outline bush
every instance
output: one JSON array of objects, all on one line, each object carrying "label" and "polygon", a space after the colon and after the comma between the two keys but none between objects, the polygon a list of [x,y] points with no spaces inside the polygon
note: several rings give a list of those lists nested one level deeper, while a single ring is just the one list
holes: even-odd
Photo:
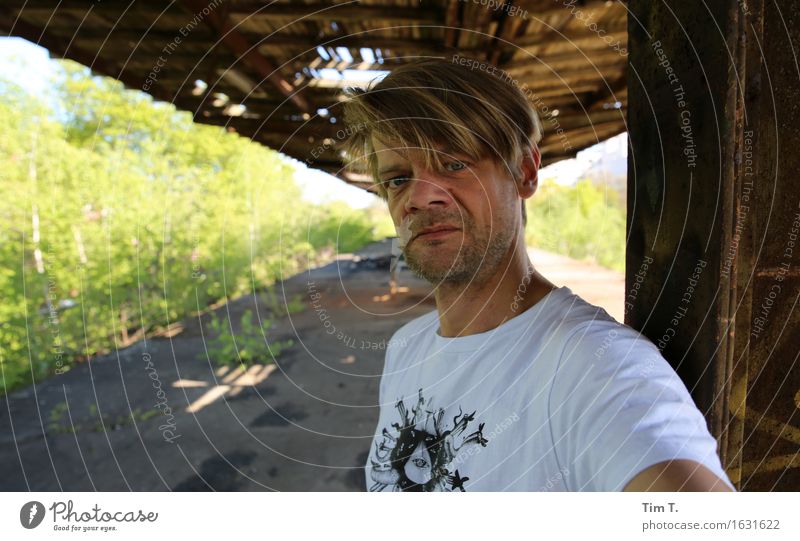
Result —
[{"label": "bush", "polygon": [[[339,205],[318,207],[302,201],[300,188],[294,183],[294,166],[280,154],[218,127],[193,124],[190,113],[178,111],[170,104],[156,103],[143,93],[125,90],[119,81],[92,76],[87,68],[63,61],[60,77],[52,83],[57,99],[52,110],[0,78],[0,153],[3,196],[0,200],[0,382],[0,394],[64,370],[95,355],[126,346],[185,317],[206,311],[210,305],[259,291],[315,262],[322,247],[338,243],[342,250],[354,249],[374,239],[375,227],[369,216]],[[310,229],[308,216],[319,216]]]},{"label": "bush", "polygon": [[268,364],[272,362],[285,350],[295,343],[291,340],[269,342],[267,338],[267,332],[273,324],[269,319],[262,319],[261,325],[254,323],[252,311],[248,310],[241,315],[238,332],[233,331],[229,319],[220,318],[214,313],[209,324],[209,328],[214,337],[206,340],[206,347],[209,358],[218,366],[227,366],[239,364],[247,366],[255,363]]},{"label": "bush", "polygon": [[527,209],[526,244],[578,259],[589,259],[615,271],[624,272],[626,211],[621,196],[615,192],[602,189],[588,180],[584,180],[571,187],[550,184],[544,185],[528,202]]},{"label": "bush", "polygon": [[[337,201],[316,209],[309,217],[308,242],[315,248],[332,247],[336,253],[350,253],[379,238],[395,234],[393,227],[387,229],[386,224],[378,221],[377,209],[362,210],[353,208],[342,202]],[[387,211],[384,215],[390,221]]]}]

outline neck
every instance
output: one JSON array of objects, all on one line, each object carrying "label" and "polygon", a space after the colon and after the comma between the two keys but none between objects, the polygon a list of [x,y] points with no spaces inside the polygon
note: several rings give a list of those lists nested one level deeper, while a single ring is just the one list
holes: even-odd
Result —
[{"label": "neck", "polygon": [[435,294],[440,326],[439,334],[444,337],[464,336],[488,331],[499,326],[530,308],[556,287],[536,271],[529,259],[523,242],[518,238],[509,250],[508,254],[497,267],[478,274],[473,280],[467,283],[442,283],[437,287]]}]

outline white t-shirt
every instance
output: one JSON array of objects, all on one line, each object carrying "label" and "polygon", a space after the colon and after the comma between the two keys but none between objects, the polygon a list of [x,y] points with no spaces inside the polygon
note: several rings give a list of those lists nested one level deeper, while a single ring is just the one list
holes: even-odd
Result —
[{"label": "white t-shirt", "polygon": [[491,331],[457,338],[440,337],[436,310],[413,320],[397,331],[388,345],[380,389],[380,418],[365,468],[368,491],[620,491],[637,474],[653,464],[672,459],[690,459],[703,464],[732,487],[716,452],[717,444],[682,381],[652,343],[635,330],[617,322],[601,308],[590,304],[565,287],[555,289],[532,307]]}]

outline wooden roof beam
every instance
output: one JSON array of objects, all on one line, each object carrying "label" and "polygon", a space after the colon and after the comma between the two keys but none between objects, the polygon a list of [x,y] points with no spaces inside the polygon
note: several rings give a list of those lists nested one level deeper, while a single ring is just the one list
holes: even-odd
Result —
[{"label": "wooden roof beam", "polygon": [[[545,19],[557,14],[562,14],[569,11],[571,16],[571,7],[565,6],[561,1],[545,0],[520,0],[513,3],[521,9],[528,12],[526,17],[536,17],[540,19]],[[602,8],[608,9],[620,4],[626,4],[628,0],[612,0],[609,6],[609,0],[582,0],[574,3],[575,8],[585,11],[590,11]]]},{"label": "wooden roof beam", "polygon": [[248,118],[227,116],[220,112],[213,115],[207,116],[201,113],[197,118],[201,122],[214,125],[235,127],[239,132],[251,134],[260,133],[266,136],[275,136],[288,140],[294,141],[307,140],[310,136],[321,141],[325,138],[336,138],[336,133],[343,130],[343,126],[338,124],[314,122],[292,122],[275,119],[266,120],[259,118],[254,119]]},{"label": "wooden roof beam", "polygon": [[[308,54],[316,54],[316,46],[321,46],[358,48],[420,50],[428,54],[442,53],[442,45],[440,41],[431,39],[408,39],[380,36],[373,32],[367,32],[345,35],[320,37],[315,34],[287,34],[283,33],[261,34],[247,31],[240,27],[238,32],[262,53],[271,48],[280,47],[295,47],[307,50]],[[124,28],[116,27],[111,31],[101,28],[83,26],[79,29],[60,26],[53,22],[48,28],[49,32],[57,33],[62,32],[67,34],[63,38],[74,37],[80,40],[92,40],[109,45],[121,41],[136,43],[145,38],[145,44],[147,39],[160,40],[167,43],[175,38],[176,30],[157,27],[149,28],[145,27],[137,28],[128,26]],[[217,33],[212,28],[207,29],[194,29],[191,34],[191,43],[196,44],[203,41],[217,41]],[[476,52],[485,48],[474,48]],[[190,39],[183,42],[189,43]]]},{"label": "wooden roof beam", "polygon": [[559,115],[552,118],[548,116],[542,117],[542,122],[545,133],[552,130],[556,124],[563,129],[568,130],[573,130],[602,125],[613,122],[625,123],[624,110],[620,109],[613,109],[583,112],[575,109],[562,109]]},{"label": "wooden roof beam", "polygon": [[[322,136],[328,136],[333,137],[337,131],[342,131],[346,127],[341,123],[332,123],[326,118],[315,116],[306,121],[292,121],[276,116],[265,121],[266,115],[262,118],[256,118],[230,117],[223,114],[221,108],[213,112],[211,116],[251,123],[268,131],[289,134],[295,133],[299,128],[300,135],[316,135],[310,132],[317,132]],[[583,110],[579,107],[563,107],[556,118],[564,128],[574,129],[612,121],[624,122],[624,111],[620,109]]]},{"label": "wooden roof beam", "polygon": [[[523,77],[541,70],[549,73],[550,68],[556,70],[556,66],[561,66],[589,71],[594,64],[606,67],[616,64],[623,65],[624,59],[616,51],[604,49],[588,50],[584,51],[587,55],[585,56],[579,52],[542,54],[513,64],[501,69],[511,75]],[[351,64],[348,69],[388,71],[410,60],[402,59],[387,58],[385,62],[369,64],[363,62]],[[298,71],[306,66],[299,61],[292,64],[293,70]]]},{"label": "wooden roof beam", "polygon": [[[508,43],[515,43],[517,37],[524,35],[525,31],[530,23],[531,19],[526,16],[510,16],[508,10],[502,9],[500,18],[495,36],[492,40],[491,45],[487,54],[487,60],[497,66],[503,66],[513,55],[515,52],[508,47]],[[509,1],[507,5],[513,4]]]},{"label": "wooden roof beam", "polygon": [[627,64],[622,73],[618,78],[600,86],[598,90],[587,97],[587,109],[594,110],[600,109],[606,103],[610,100],[620,101],[618,95],[627,89]]},{"label": "wooden roof beam", "polygon": [[[276,48],[289,47],[303,48],[306,55],[316,55],[316,46],[386,49],[397,51],[412,51],[419,54],[448,56],[454,54],[479,57],[487,51],[487,45],[468,47],[444,49],[439,41],[430,39],[403,39],[376,36],[369,32],[352,35],[335,36],[320,38],[309,35],[290,35],[282,34],[262,35],[241,31],[240,34],[257,48],[259,52],[267,56],[269,51]],[[61,38],[69,40],[74,37],[81,41],[96,42],[110,48],[122,42],[135,44],[143,39],[161,39],[166,42],[175,38],[175,31],[160,29],[121,29],[117,27],[111,32],[104,29],[83,27],[75,33],[72,28],[68,29],[52,24],[48,27],[48,32],[54,35],[66,32]],[[494,45],[508,53],[519,51],[527,51],[538,46],[553,44],[545,40],[543,34],[532,34],[507,42],[499,41]],[[595,42],[600,49],[608,46],[593,34],[572,31],[555,37],[588,51]],[[195,30],[192,34],[193,44],[199,40],[216,41],[216,34]],[[623,39],[626,35],[626,29],[622,28],[609,31],[611,37]],[[152,54],[160,54],[160,49]],[[591,47],[582,47],[585,43]],[[580,51],[574,54],[580,56]]]},{"label": "wooden roof beam", "polygon": [[602,141],[624,131],[625,126],[622,122],[616,121],[611,121],[589,125],[589,126],[568,131],[561,135],[554,133],[546,136],[540,144],[540,149],[543,156],[560,151],[565,152],[573,149],[579,150]]},{"label": "wooden roof beam", "polygon": [[45,48],[50,52],[51,57],[59,57],[72,60],[86,66],[96,73],[117,79],[129,88],[147,92],[157,99],[164,101],[171,101],[171,92],[161,86],[158,81],[153,82],[144,90],[145,78],[134,76],[121,70],[118,66],[99,57],[99,54],[86,51],[75,45],[70,40],[57,37],[52,35],[47,31],[31,24],[21,19],[2,14],[0,18],[0,27],[9,35],[19,36]]},{"label": "wooden roof beam", "polygon": [[290,4],[266,4],[262,2],[246,1],[239,1],[229,9],[231,14],[242,14],[250,16],[273,18],[285,18],[306,21],[333,21],[345,22],[386,21],[410,23],[425,23],[434,24],[443,22],[439,11],[431,8],[420,6],[407,7],[395,6],[375,6],[349,2],[344,4],[317,3],[311,4],[294,3]]},{"label": "wooden roof beam", "polygon": [[445,25],[444,46],[450,48],[454,48],[458,43],[460,29],[463,25],[463,16],[464,6],[462,1],[458,0],[447,0],[447,5],[445,13]]},{"label": "wooden roof beam", "polygon": [[[227,12],[231,15],[270,18],[292,19],[306,21],[325,21],[360,22],[372,20],[411,23],[441,24],[442,18],[438,10],[425,7],[370,6],[356,3],[336,4],[324,3],[304,4],[292,2],[291,4],[276,4],[264,1],[240,1],[234,3],[228,2]],[[7,9],[44,10],[51,12],[57,7],[57,12],[84,12],[90,9],[98,13],[116,16],[128,7],[130,0],[105,0],[101,2],[89,2],[85,0],[61,0],[57,2],[50,0],[8,0],[3,2]],[[137,2],[135,8],[137,13],[145,15],[158,15],[164,9],[160,2]],[[209,7],[209,1],[205,0],[200,9]]]},{"label": "wooden roof beam", "polygon": [[[569,19],[566,19],[561,26],[551,31],[536,33],[530,33],[514,39],[512,43],[508,44],[503,44],[504,47],[518,49],[528,49],[555,43],[575,43],[589,40],[594,41],[606,48],[610,45],[600,37],[586,29],[561,31]],[[627,35],[627,25],[620,25],[607,28],[605,36],[611,39],[624,39]]]},{"label": "wooden roof beam", "polygon": [[[273,63],[257,51],[239,31],[232,26],[227,15],[211,10],[209,14],[204,17],[204,21],[217,31],[220,36],[220,40],[241,59],[243,63],[253,69],[259,76],[273,84],[281,94],[285,95],[303,111],[310,112],[313,108],[300,94],[296,93],[293,85],[283,77]],[[181,0],[182,4],[196,15],[204,12],[208,7],[204,0]]]},{"label": "wooden roof beam", "polygon": [[617,63],[621,66],[626,65],[626,58],[613,50],[607,49],[599,49],[590,51],[576,52],[541,55],[522,61],[518,61],[504,67],[504,71],[513,76],[522,78],[527,74],[542,69],[561,67],[583,67],[590,68],[595,62],[606,66]]}]

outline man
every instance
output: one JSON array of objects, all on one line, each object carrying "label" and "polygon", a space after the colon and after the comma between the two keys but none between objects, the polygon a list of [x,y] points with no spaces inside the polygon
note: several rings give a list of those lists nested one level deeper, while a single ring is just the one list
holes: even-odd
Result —
[{"label": "man", "polygon": [[349,89],[343,115],[350,134],[345,152],[353,167],[368,171],[375,180],[377,192],[386,199],[409,268],[434,285],[437,310],[411,321],[396,332],[388,347],[380,389],[380,419],[365,468],[368,490],[450,491],[561,490],[580,491],[653,490],[731,491],[732,487],[716,455],[716,443],[682,382],[650,341],[572,293],[568,287],[558,287],[537,272],[529,260],[524,242],[525,201],[537,191],[541,130],[537,115],[515,83],[473,63],[428,59],[401,66],[369,89]]}]

